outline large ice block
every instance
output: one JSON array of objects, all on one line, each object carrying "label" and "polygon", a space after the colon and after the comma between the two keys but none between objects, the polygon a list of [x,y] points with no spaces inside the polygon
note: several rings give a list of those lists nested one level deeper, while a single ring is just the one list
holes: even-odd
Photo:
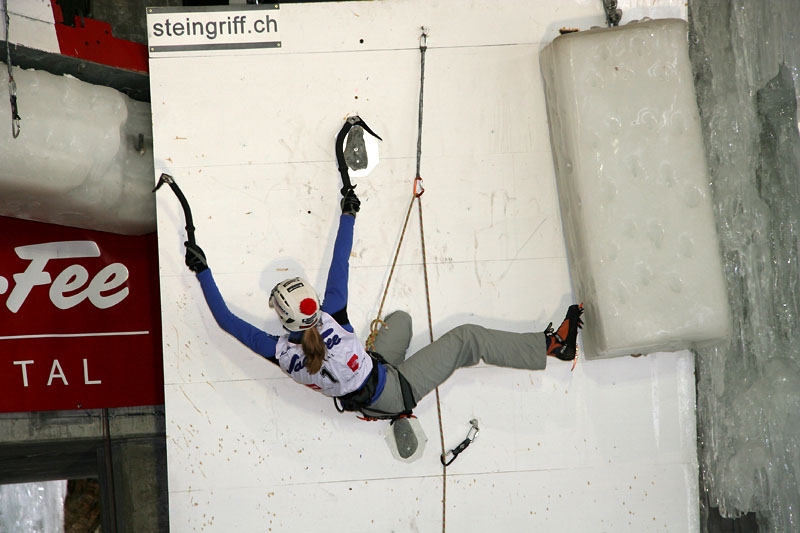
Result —
[{"label": "large ice block", "polygon": [[[18,138],[12,138],[10,104],[0,105],[0,170],[0,215],[124,234],[143,234],[155,231],[154,164],[152,153],[152,127],[150,105],[133,99],[109,87],[93,85],[68,76],[57,76],[44,71],[15,68],[13,74],[17,89],[21,128]],[[0,87],[8,84],[7,64],[0,63]]]},{"label": "large ice block", "polygon": [[709,183],[688,50],[686,21],[676,19],[663,19],[561,35],[540,52],[560,204],[572,279],[577,298],[585,303],[584,351],[589,358],[677,350],[726,338],[730,330],[730,312],[710,194]]}]

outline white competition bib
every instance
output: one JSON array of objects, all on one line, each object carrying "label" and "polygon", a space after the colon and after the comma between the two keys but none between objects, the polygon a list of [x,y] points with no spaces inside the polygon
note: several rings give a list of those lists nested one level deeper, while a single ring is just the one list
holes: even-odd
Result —
[{"label": "white competition bib", "polygon": [[373,361],[355,334],[347,331],[328,314],[322,311],[318,328],[326,346],[327,351],[320,371],[312,375],[305,369],[305,357],[301,345],[288,342],[288,335],[282,335],[278,341],[276,358],[282,370],[294,380],[330,397],[337,397],[358,390],[372,371]]}]

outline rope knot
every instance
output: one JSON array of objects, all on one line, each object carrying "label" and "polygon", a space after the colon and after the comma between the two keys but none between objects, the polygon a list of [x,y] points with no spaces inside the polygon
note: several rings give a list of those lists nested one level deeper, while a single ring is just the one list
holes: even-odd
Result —
[{"label": "rope knot", "polygon": [[374,348],[374,342],[377,335],[381,327],[388,327],[384,321],[378,318],[371,321],[370,328],[370,332],[367,339],[365,343],[367,350],[372,351]]}]

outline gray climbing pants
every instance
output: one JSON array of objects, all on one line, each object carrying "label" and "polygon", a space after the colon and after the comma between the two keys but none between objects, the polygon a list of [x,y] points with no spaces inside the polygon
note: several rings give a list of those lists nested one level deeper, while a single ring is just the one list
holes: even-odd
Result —
[{"label": "gray climbing pants", "polygon": [[374,341],[374,351],[383,356],[390,364],[386,366],[387,378],[383,392],[373,404],[362,409],[363,414],[370,416],[383,416],[402,413],[405,409],[397,371],[401,372],[411,386],[414,398],[417,402],[448,379],[459,368],[476,365],[482,360],[487,364],[503,367],[532,370],[543,370],[546,366],[546,352],[545,335],[541,333],[515,333],[489,329],[472,324],[458,326],[406,359],[406,354],[412,335],[412,321],[408,312],[396,311],[385,318],[385,326],[380,329]]}]

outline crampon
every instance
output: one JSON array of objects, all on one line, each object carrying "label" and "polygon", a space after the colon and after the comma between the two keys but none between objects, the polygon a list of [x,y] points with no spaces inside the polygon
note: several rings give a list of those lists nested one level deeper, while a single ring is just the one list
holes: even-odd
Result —
[{"label": "crampon", "polygon": [[551,322],[544,331],[546,338],[546,355],[553,356],[565,361],[573,361],[573,369],[577,356],[577,337],[578,331],[583,325],[581,318],[583,311],[583,303],[571,305],[568,309],[565,318],[558,329],[554,330]]}]

